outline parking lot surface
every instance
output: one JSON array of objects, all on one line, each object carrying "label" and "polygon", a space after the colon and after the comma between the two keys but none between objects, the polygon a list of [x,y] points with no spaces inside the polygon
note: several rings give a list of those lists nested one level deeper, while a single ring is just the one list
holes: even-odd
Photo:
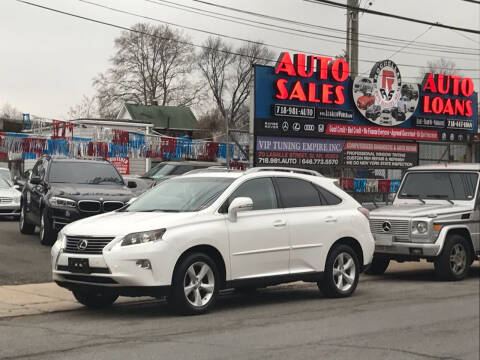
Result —
[{"label": "parking lot surface", "polygon": [[[229,291],[222,294],[214,311],[206,315],[185,317],[172,315],[164,300],[141,300],[127,303],[121,302],[108,309],[93,311],[77,306],[67,292],[61,295],[63,305],[54,312],[35,315],[0,318],[0,359],[116,359],[120,358],[165,359],[348,359],[479,359],[479,317],[480,269],[478,261],[471,270],[468,279],[460,282],[441,282],[435,277],[432,265],[424,262],[400,264],[393,262],[384,276],[362,276],[357,291],[353,297],[339,300],[325,298],[318,290],[315,284],[297,283],[263,289],[253,294],[245,295]],[[49,248],[40,244],[36,235],[30,236],[19,234],[16,221],[2,221],[0,248],[2,259],[0,266],[2,284],[42,282],[51,281]]]}]

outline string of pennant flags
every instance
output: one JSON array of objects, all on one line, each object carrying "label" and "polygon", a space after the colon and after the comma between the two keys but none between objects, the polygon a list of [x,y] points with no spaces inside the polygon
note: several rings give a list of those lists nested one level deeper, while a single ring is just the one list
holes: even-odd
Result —
[{"label": "string of pennant flags", "polygon": [[[8,160],[27,159],[34,159],[43,155],[59,155],[69,157],[98,157],[107,158],[112,157],[133,158],[183,159],[213,161],[226,158],[227,144],[210,141],[193,140],[187,137],[176,138],[172,137],[155,135],[147,135],[119,130],[112,130],[111,139],[99,138],[95,136],[91,138],[79,137],[63,137],[63,131],[59,128],[53,136],[45,137],[20,133],[0,132],[0,152],[8,153]],[[241,153],[233,145],[229,143],[231,158],[236,161],[247,161],[241,158]]]}]

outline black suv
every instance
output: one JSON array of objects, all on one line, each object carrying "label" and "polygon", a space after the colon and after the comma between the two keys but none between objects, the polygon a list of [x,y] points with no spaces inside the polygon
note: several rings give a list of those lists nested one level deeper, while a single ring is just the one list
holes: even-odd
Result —
[{"label": "black suv", "polygon": [[[63,226],[76,220],[101,213],[115,210],[120,208],[134,196],[115,167],[109,162],[105,160],[82,160],[66,158],[54,158],[47,156],[39,159],[33,168],[29,179],[22,190],[20,219],[19,226],[21,233],[31,234],[35,231],[35,226],[39,226],[41,244],[50,245],[54,243],[58,232]],[[128,183],[130,187],[135,185]]]}]

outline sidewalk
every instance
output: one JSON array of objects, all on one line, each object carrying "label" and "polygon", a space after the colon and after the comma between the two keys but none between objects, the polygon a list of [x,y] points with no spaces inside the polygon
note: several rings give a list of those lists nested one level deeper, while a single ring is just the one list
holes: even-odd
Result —
[{"label": "sidewalk", "polygon": [[[82,309],[85,307],[76,301],[71,292],[51,282],[51,283],[16,285],[10,285],[0,286],[0,318],[9,317],[40,314],[54,312]],[[150,298],[129,298],[121,297],[117,302],[122,303],[143,301]]]}]

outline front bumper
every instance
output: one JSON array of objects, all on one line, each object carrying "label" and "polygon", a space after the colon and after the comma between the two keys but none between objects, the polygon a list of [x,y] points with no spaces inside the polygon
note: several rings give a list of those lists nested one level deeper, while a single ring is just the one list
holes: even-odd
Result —
[{"label": "front bumper", "polygon": [[393,242],[392,245],[375,245],[375,254],[401,255],[417,257],[434,257],[438,255],[441,250],[441,246],[435,243],[431,244],[431,243],[426,244],[424,243],[407,243]]},{"label": "front bumper", "polygon": [[[125,247],[115,245],[120,239],[115,237],[103,250],[102,254],[90,254],[68,253],[56,243],[52,248],[52,273],[54,281],[65,287],[72,286],[97,286],[114,288],[120,291],[131,288],[143,288],[147,292],[147,288],[170,287],[175,261],[179,256],[172,253],[163,240],[154,242],[150,244],[132,245]],[[72,270],[69,266],[69,259],[88,259],[89,267],[87,272]],[[149,260],[152,268],[143,268],[136,264],[140,260]]]},{"label": "front bumper", "polygon": [[16,216],[20,215],[20,204],[12,203],[8,203],[10,204],[1,204],[0,207],[0,216]]}]

